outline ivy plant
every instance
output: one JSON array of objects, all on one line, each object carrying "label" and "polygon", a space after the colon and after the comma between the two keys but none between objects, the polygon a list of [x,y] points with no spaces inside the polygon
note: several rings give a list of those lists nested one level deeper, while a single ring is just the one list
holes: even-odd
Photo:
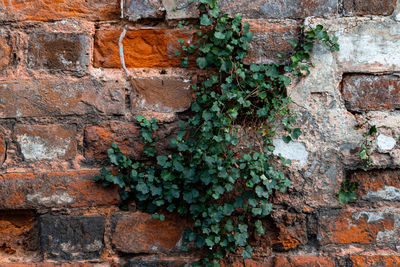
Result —
[{"label": "ivy plant", "polygon": [[[272,139],[279,126],[288,133],[283,139],[287,142],[297,139],[301,133],[300,129],[292,127],[296,117],[287,106],[291,101],[286,94],[286,87],[291,84],[290,74],[301,77],[310,74],[310,54],[315,40],[320,40],[331,52],[339,49],[336,38],[331,39],[321,25],[303,31],[303,38],[299,41],[292,41],[293,50],[290,55],[273,64],[244,64],[243,60],[247,55],[253,35],[250,31],[250,25],[238,15],[232,17],[221,13],[216,0],[199,0],[200,16],[199,25],[191,25],[183,20],[178,26],[197,30],[198,40],[191,45],[180,39],[180,50],[175,51],[176,55],[181,57],[183,67],[187,67],[193,58],[200,69],[207,70],[210,75],[201,82],[193,86],[196,96],[189,112],[189,119],[179,122],[179,133],[170,141],[174,152],[166,154],[156,150],[158,125],[155,119],[147,120],[141,115],[136,118],[141,127],[141,138],[145,145],[143,159],[133,161],[127,158],[114,143],[108,151],[109,160],[116,169],[111,170],[103,169],[96,180],[106,186],[119,185],[121,198],[124,203],[134,201],[140,210],[153,214],[153,217],[163,220],[166,213],[177,213],[193,222],[190,227],[183,232],[184,243],[201,248],[206,248],[204,258],[196,264],[204,266],[219,266],[219,261],[232,253],[240,252],[245,259],[252,256],[253,249],[249,243],[250,237],[254,234],[263,235],[265,231],[263,221],[270,213],[272,209],[270,198],[274,191],[285,192],[290,185],[290,180],[271,164],[272,153],[274,149]],[[257,137],[255,142],[244,144],[240,137],[243,132]]]}]

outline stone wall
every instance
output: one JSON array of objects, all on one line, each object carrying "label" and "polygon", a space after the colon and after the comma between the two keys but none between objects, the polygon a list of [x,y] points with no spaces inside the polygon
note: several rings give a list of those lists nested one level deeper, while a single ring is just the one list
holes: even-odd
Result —
[{"label": "stone wall", "polygon": [[[91,180],[106,163],[106,151],[114,140],[131,158],[140,158],[143,145],[139,139],[135,117],[138,113],[161,121],[160,139],[165,140],[174,133],[180,113],[188,108],[192,99],[190,84],[196,81],[198,73],[195,69],[181,69],[173,52],[179,39],[192,40],[193,33],[175,27],[181,18],[196,19],[197,13],[193,5],[181,10],[175,10],[176,0],[124,0],[123,6],[118,0],[63,0],[57,1],[35,0],[1,0],[0,6],[0,266],[187,266],[197,256],[196,252],[182,253],[180,239],[185,223],[173,216],[168,216],[163,223],[130,207],[130,211],[121,211],[116,207],[120,197],[115,189],[105,189]],[[278,138],[274,141],[277,152],[294,161],[287,171],[293,183],[287,194],[277,194],[273,199],[274,211],[265,223],[268,230],[264,236],[256,239],[254,260],[231,259],[226,265],[239,267],[262,266],[280,267],[293,266],[400,266],[400,112],[400,3],[393,0],[220,0],[222,10],[231,14],[240,13],[250,24],[255,35],[251,52],[245,62],[270,63],[276,60],[276,53],[286,54],[291,49],[285,41],[299,39],[301,25],[323,24],[329,32],[339,37],[340,51],[333,54],[320,45],[315,46],[312,56],[315,65],[310,76],[293,84],[288,90],[304,134],[298,140],[287,145]],[[364,172],[358,155],[363,131],[353,129],[357,122],[365,119],[378,127],[379,135],[374,143],[373,164],[370,171]],[[354,204],[342,205],[338,202],[337,193],[344,179],[359,181],[358,199]],[[128,30],[122,42],[125,50],[125,61],[134,80],[129,81],[121,68],[118,45],[124,26]],[[166,148],[167,140],[159,145]]]}]

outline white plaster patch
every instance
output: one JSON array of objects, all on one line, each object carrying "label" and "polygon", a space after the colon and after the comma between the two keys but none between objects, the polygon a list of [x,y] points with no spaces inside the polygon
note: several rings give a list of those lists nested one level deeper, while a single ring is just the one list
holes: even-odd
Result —
[{"label": "white plaster patch", "polygon": [[396,140],[394,138],[381,134],[379,134],[377,138],[377,145],[380,152],[389,151],[387,150],[392,150],[396,144]]},{"label": "white plaster patch", "polygon": [[50,145],[50,140],[36,136],[30,136],[25,134],[17,136],[18,143],[20,144],[22,154],[26,160],[47,160],[56,159],[62,157],[66,154],[71,141],[69,137],[65,139],[56,137],[56,141],[51,143],[56,143],[58,146]]},{"label": "white plaster patch", "polygon": [[102,242],[99,240],[94,240],[94,242],[85,246],[86,251],[96,251],[100,250],[103,246]]},{"label": "white plaster patch", "polygon": [[392,186],[385,186],[385,188],[381,190],[379,190],[375,192],[368,192],[367,195],[364,196],[363,199],[368,200],[373,199],[377,199],[389,201],[400,201],[400,189],[397,188]]},{"label": "white plaster patch", "polygon": [[298,164],[303,167],[306,163],[308,158],[308,152],[307,152],[304,144],[299,142],[295,142],[285,143],[282,139],[278,138],[277,138],[273,140],[273,142],[275,149],[273,153],[275,155],[280,155],[285,158],[291,160],[297,161]]},{"label": "white plaster patch", "polygon": [[74,198],[71,196],[66,192],[56,192],[56,193],[50,196],[44,196],[42,193],[30,194],[27,195],[27,200],[30,202],[34,202],[38,204],[45,205],[52,205],[50,204],[62,205],[69,204],[74,202]]},{"label": "white plaster patch", "polygon": [[362,211],[364,212],[360,212],[353,215],[354,219],[359,220],[362,215],[366,215],[368,219],[367,218],[367,223],[379,222],[379,221],[384,219],[383,212],[372,212]]}]

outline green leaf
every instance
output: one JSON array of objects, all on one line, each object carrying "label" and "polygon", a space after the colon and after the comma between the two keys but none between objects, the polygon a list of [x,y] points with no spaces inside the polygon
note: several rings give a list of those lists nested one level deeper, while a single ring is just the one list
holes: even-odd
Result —
[{"label": "green leaf", "polygon": [[302,133],[300,129],[299,128],[295,128],[292,133],[291,138],[295,140],[297,140],[301,134]]},{"label": "green leaf", "polygon": [[222,40],[225,39],[225,34],[224,34],[221,32],[215,32],[214,34],[215,38]]},{"label": "green leaf", "polygon": [[196,62],[199,68],[204,69],[207,67],[207,62],[206,58],[202,57],[198,57],[196,60]]},{"label": "green leaf", "polygon": [[208,15],[204,14],[203,14],[200,19],[200,24],[204,26],[210,26],[212,24],[212,20],[210,19]]},{"label": "green leaf", "polygon": [[265,230],[261,221],[259,220],[258,219],[255,223],[256,231],[259,236],[263,235],[264,233],[265,235]]},{"label": "green leaf", "polygon": [[251,258],[252,256],[253,249],[252,247],[248,245],[248,247],[247,245],[244,251],[243,249],[242,256],[244,258]]}]

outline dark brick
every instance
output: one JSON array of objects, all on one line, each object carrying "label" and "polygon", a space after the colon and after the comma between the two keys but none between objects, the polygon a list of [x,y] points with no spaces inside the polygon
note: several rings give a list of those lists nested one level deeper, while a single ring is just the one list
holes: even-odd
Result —
[{"label": "dark brick", "polygon": [[293,18],[297,19],[312,16],[323,17],[337,14],[338,0],[312,0],[314,1],[306,0],[262,0],[250,2],[246,0],[220,0],[221,10],[231,14],[240,14],[247,18],[267,19],[272,18]]},{"label": "dark brick", "polygon": [[400,78],[393,75],[384,75],[380,76],[370,75],[347,75],[343,77],[342,91],[346,106],[348,110],[353,111],[382,110],[391,110],[400,108]]},{"label": "dark brick", "polygon": [[291,41],[299,39],[301,30],[299,24],[295,21],[276,22],[272,22],[265,20],[257,20],[247,20],[250,24],[250,30],[255,34],[251,43],[251,48],[249,54],[245,59],[245,63],[271,64],[281,60],[276,54],[281,54],[288,57],[293,47],[286,41],[292,40]]},{"label": "dark brick", "polygon": [[348,15],[391,15],[393,12],[396,5],[396,0],[344,0],[344,10],[347,16]]},{"label": "dark brick", "polygon": [[83,34],[65,33],[32,33],[29,38],[28,61],[28,67],[35,69],[45,68],[50,70],[73,71],[82,74],[86,74],[90,59],[89,56],[90,40],[89,36]]},{"label": "dark brick", "polygon": [[97,258],[100,256],[104,246],[104,233],[105,221],[104,217],[99,215],[89,216],[69,216],[47,215],[40,216],[40,243],[46,259],[65,260],[71,260],[92,259]]},{"label": "dark brick", "polygon": [[185,267],[190,266],[191,259],[168,257],[170,258],[164,257],[139,257],[141,258],[136,258],[128,260],[123,266],[126,267]]}]

